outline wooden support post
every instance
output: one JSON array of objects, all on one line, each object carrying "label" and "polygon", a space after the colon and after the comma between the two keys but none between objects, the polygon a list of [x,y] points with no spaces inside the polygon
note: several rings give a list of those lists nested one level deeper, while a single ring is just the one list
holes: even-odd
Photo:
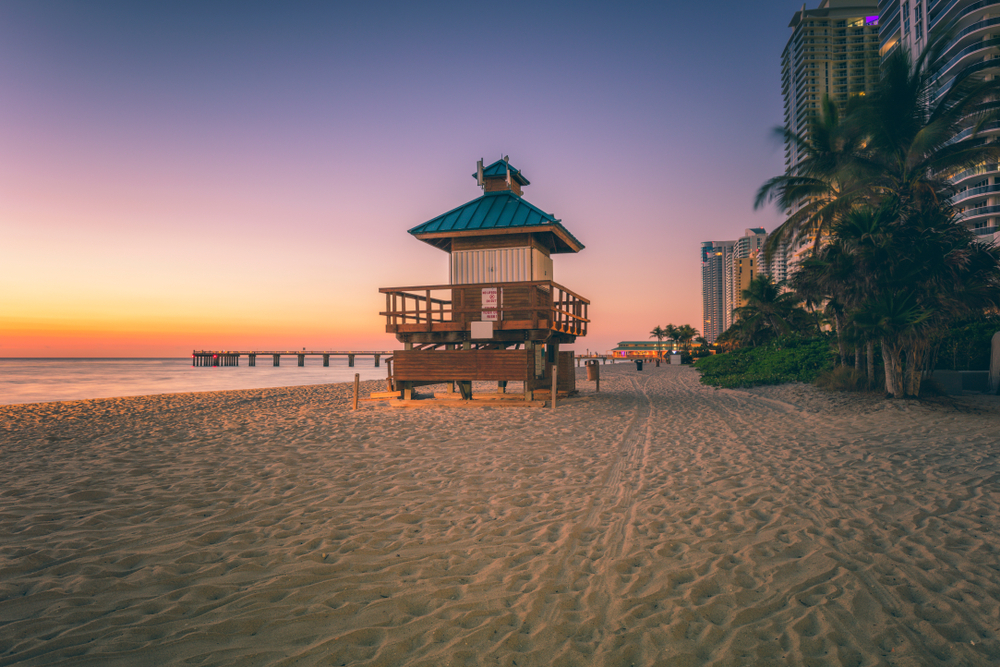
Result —
[{"label": "wooden support post", "polygon": [[273,357],[273,366],[276,367],[280,366],[280,355],[278,354],[274,354]]},{"label": "wooden support post", "polygon": [[462,399],[467,400],[472,400],[472,381],[460,381],[458,384]]},{"label": "wooden support post", "polygon": [[249,355],[248,356],[248,363],[249,367],[255,367],[256,358],[256,354],[251,354]]},{"label": "wooden support post", "polygon": [[380,356],[382,355],[377,354],[375,355],[374,356],[374,365],[377,369],[380,365]]},{"label": "wooden support post", "polygon": [[348,363],[349,367],[354,367],[355,365],[355,355],[349,353],[348,358]]},{"label": "wooden support post", "polygon": [[298,361],[297,365],[302,368],[304,365],[304,361],[305,355],[303,354],[299,354],[297,355]]},{"label": "wooden support post", "polygon": [[556,409],[557,388],[558,364],[552,365],[551,396],[551,409]]},{"label": "wooden support post", "polygon": [[426,289],[426,303],[425,312],[427,321],[426,325],[426,329],[428,332],[432,331],[432,325],[431,308],[432,310],[431,291]]},{"label": "wooden support post", "polygon": [[505,394],[508,381],[504,380],[500,380],[502,381],[498,381],[497,386],[498,386],[497,393],[501,394]]},{"label": "wooden support post", "polygon": [[323,366],[325,367],[329,367],[330,354],[324,354],[323,357]]},{"label": "wooden support post", "polygon": [[352,411],[356,411],[358,408],[358,404],[359,396],[358,398],[359,390],[359,374],[355,374],[353,389],[353,404]]},{"label": "wooden support post", "polygon": [[393,391],[394,389],[393,385],[392,370],[392,361],[391,356],[387,361],[387,391]]},{"label": "wooden support post", "polygon": [[412,400],[413,395],[413,391],[412,382],[408,381],[404,381],[402,384],[402,396],[403,400]]}]

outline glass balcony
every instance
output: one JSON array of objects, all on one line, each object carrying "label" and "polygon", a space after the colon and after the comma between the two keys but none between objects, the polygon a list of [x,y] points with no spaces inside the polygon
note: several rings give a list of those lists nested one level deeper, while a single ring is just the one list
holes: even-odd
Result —
[{"label": "glass balcony", "polygon": [[1000,184],[995,185],[989,185],[972,188],[957,194],[949,200],[952,204],[989,193],[996,192],[1000,192]]}]

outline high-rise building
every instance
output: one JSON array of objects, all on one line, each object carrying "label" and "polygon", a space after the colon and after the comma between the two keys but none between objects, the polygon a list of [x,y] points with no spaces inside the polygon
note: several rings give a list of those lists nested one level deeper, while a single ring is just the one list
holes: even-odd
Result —
[{"label": "high-rise building", "polygon": [[[824,95],[828,95],[842,112],[851,96],[863,95],[872,90],[879,77],[879,20],[877,0],[821,0],[818,8],[809,10],[804,6],[794,14],[789,26],[793,31],[782,53],[782,90],[784,98],[784,126],[793,133],[808,137],[811,118],[819,112]],[[769,271],[776,280],[782,280],[787,276],[774,274],[792,272],[808,251],[808,239],[796,246],[781,249]],[[785,172],[794,175],[799,164],[806,157],[797,144],[788,140],[785,145]],[[806,201],[788,211],[791,216]]]},{"label": "high-rise building", "polygon": [[714,342],[724,330],[726,300],[725,296],[726,284],[726,266],[735,241],[709,241],[701,243],[703,307],[702,335],[710,343]]},{"label": "high-rise building", "polygon": [[[898,48],[906,48],[915,59],[926,47],[932,31],[951,35],[934,67],[941,67],[936,84],[942,92],[949,88],[959,72],[971,70],[978,76],[993,77],[1000,76],[1000,3],[980,0],[880,0],[880,53],[884,59]],[[963,222],[983,240],[1000,240],[1000,164],[985,163],[956,175],[952,181],[958,191],[952,201],[963,216]],[[982,137],[1000,136],[1000,127],[988,126],[981,129]],[[972,131],[966,128],[960,136]]]}]

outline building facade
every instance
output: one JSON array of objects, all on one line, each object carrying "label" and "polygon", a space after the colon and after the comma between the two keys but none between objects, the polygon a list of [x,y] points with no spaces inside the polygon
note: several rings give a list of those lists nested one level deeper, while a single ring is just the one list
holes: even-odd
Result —
[{"label": "building facade", "polygon": [[[950,37],[940,57],[941,70],[937,84],[942,91],[951,86],[958,72],[972,70],[978,75],[989,77],[1000,76],[1000,3],[980,0],[879,0],[879,12],[881,17],[880,52],[883,59],[899,48],[904,48],[916,57],[926,48],[932,31],[947,33]],[[952,200],[967,226],[982,240],[1000,242],[1000,164],[981,164],[955,176],[953,180],[957,193]],[[985,137],[997,137],[1000,133],[1000,126],[987,126],[979,133]]]}]

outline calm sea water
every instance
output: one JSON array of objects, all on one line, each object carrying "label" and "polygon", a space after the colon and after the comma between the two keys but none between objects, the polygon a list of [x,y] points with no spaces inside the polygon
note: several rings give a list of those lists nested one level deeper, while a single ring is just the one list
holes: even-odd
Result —
[{"label": "calm sea water", "polygon": [[358,357],[354,368],[349,368],[347,358],[331,357],[329,367],[322,367],[322,357],[306,357],[304,367],[298,367],[295,357],[284,356],[278,368],[272,366],[270,357],[258,357],[256,367],[248,367],[245,357],[238,367],[192,367],[190,358],[103,359],[89,358],[60,358],[56,359],[0,358],[0,404],[12,404],[171,393],[228,390],[332,383],[353,381],[356,372],[363,380],[383,379],[387,375],[384,357],[380,367],[374,368],[374,359]]}]

